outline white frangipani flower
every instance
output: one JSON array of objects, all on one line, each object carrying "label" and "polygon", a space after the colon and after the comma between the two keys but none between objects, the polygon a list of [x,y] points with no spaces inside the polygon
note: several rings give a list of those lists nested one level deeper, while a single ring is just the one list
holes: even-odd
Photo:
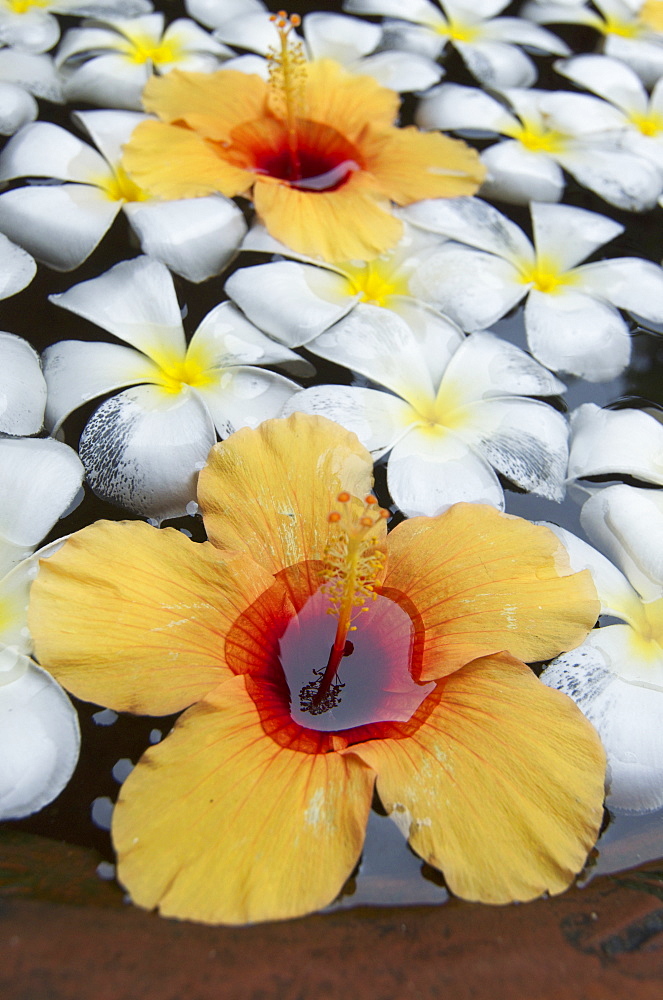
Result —
[{"label": "white frangipani flower", "polygon": [[619,310],[631,311],[653,323],[663,322],[663,269],[654,263],[634,257],[616,258],[578,266],[581,262],[623,231],[623,226],[604,216],[571,206],[532,203],[533,244],[519,227],[489,204],[477,198],[463,197],[419,202],[401,211],[406,220],[459,242],[448,242],[424,260],[411,282],[413,292],[451,316],[465,330],[477,330],[492,324],[527,296],[524,315],[529,350],[545,367],[578,375],[590,381],[607,381],[623,371],[629,361],[631,348],[629,329]]},{"label": "white frangipani flower", "polygon": [[244,241],[242,249],[278,254],[299,260],[280,260],[239,269],[226,281],[225,290],[254,324],[288,348],[305,345],[348,313],[360,301],[389,309],[392,300],[399,302],[401,297],[411,295],[410,282],[428,253],[446,242],[443,237],[406,225],[402,239],[394,249],[373,260],[324,265],[317,261],[298,255],[274,239],[259,224],[253,226]]},{"label": "white frangipani flower", "polygon": [[76,285],[62,294],[51,296],[51,301],[104,328],[131,347],[111,343],[62,341],[46,349],[42,358],[48,390],[46,424],[55,432],[71,412],[88,400],[131,386],[100,404],[83,431],[79,450],[91,487],[97,495],[132,511],[159,520],[183,515],[195,498],[196,477],[219,433],[224,438],[239,427],[252,426],[279,414],[282,407],[300,387],[287,378],[255,366],[276,364],[304,368],[307,363],[260,332],[229,302],[221,303],[204,318],[187,345],[171,275],[164,265],[145,256],[120,263],[97,278]]},{"label": "white frangipani flower", "polygon": [[0,300],[18,293],[31,282],[36,272],[36,265],[33,257],[20,247],[11,242],[6,236],[0,234]]},{"label": "white frangipani flower", "polygon": [[190,19],[177,19],[165,27],[165,14],[155,13],[129,19],[108,19],[68,31],[64,37],[56,55],[56,64],[63,75],[65,96],[71,101],[82,100],[105,107],[142,110],[141,94],[152,73],[164,74],[175,68],[187,71],[210,72],[219,68],[221,61],[234,54]]},{"label": "white frangipani flower", "polygon": [[353,13],[381,15],[396,19],[385,22],[389,47],[417,51],[437,59],[448,43],[453,45],[475,78],[487,87],[529,87],[536,81],[537,71],[532,61],[518,46],[524,46],[541,52],[565,55],[569,50],[560,38],[518,17],[497,17],[510,0],[440,0],[436,4],[428,0],[410,0],[406,5],[400,0],[345,0],[344,8]]},{"label": "white frangipani flower", "polygon": [[[384,32],[380,26],[340,14],[327,12],[312,12],[304,16],[302,24],[304,47],[309,59],[332,58],[354,73],[371,75],[382,85],[401,92],[426,89],[438,81],[443,74],[442,68],[426,54],[388,50],[381,48]],[[225,43],[265,56],[278,44],[271,13],[262,2],[210,4],[208,0],[188,0],[187,11],[207,26],[215,28],[215,36]],[[267,75],[266,63],[253,65],[251,71]],[[238,59],[234,68],[243,69],[242,61],[252,58],[247,56]]]},{"label": "white frangipani flower", "polygon": [[390,450],[387,469],[388,487],[395,504],[408,515],[434,515],[457,501],[489,502],[503,510],[505,498],[495,469],[520,487],[557,500],[562,499],[567,457],[567,424],[563,416],[549,405],[523,396],[548,396],[563,391],[564,385],[520,350],[485,331],[466,336],[444,316],[405,297],[388,310],[360,302],[350,314],[306,346],[311,352],[348,368],[389,390],[327,384],[304,390],[286,404],[285,415],[298,410],[326,416],[355,432],[364,445],[378,458]]},{"label": "white frangipani flower", "polygon": [[[0,435],[24,436],[38,433],[43,425],[46,400],[46,385],[41,369],[39,357],[34,349],[24,339],[9,333],[0,332]],[[2,242],[0,242],[0,269],[2,265]],[[43,535],[39,535],[35,542],[39,541]]]},{"label": "white frangipani flower", "polygon": [[37,118],[38,108],[36,97],[59,103],[63,101],[62,88],[52,60],[48,55],[30,53],[10,48],[1,48],[0,53],[0,135],[11,135],[20,127]]},{"label": "white frangipani flower", "polygon": [[543,1],[525,4],[520,14],[538,23],[567,23],[588,25],[593,28],[603,36],[602,50],[605,54],[631,66],[647,85],[653,85],[663,74],[663,3],[659,0],[594,0],[591,7],[583,3],[549,2]]},{"label": "white frangipani flower", "polygon": [[152,4],[147,0],[0,0],[0,43],[15,46],[20,49],[33,52],[44,52],[52,48],[59,40],[61,30],[55,14],[100,17],[105,15],[127,17],[146,13],[152,9]]},{"label": "white frangipani flower", "polygon": [[39,541],[71,505],[81,487],[83,468],[74,450],[52,439],[1,439],[0,447],[0,821],[23,817],[40,809],[58,796],[69,780],[77,762],[80,742],[77,715],[62,688],[30,658],[32,647],[27,622],[29,589],[38,569],[38,559],[60,545],[56,542],[27,559]]},{"label": "white frangipani flower", "polygon": [[588,54],[557,62],[554,69],[577,84],[593,92],[610,103],[622,113],[622,144],[636,154],[653,162],[663,171],[663,80],[658,81],[650,97],[637,75],[631,68],[617,60],[606,56]]},{"label": "white frangipani flower", "polygon": [[641,813],[663,807],[663,562],[663,494],[658,490],[645,490],[623,485],[600,490],[584,504],[581,514],[582,527],[609,559],[570,533],[553,527],[568,549],[573,570],[591,569],[604,614],[622,621],[593,630],[582,646],[556,659],[542,674],[543,682],[570,695],[597,730],[608,754],[607,803],[612,810]]},{"label": "white frangipani flower", "polygon": [[505,137],[480,153],[489,174],[481,189],[481,194],[517,204],[526,204],[531,201],[559,202],[565,187],[564,171],[611,204],[630,211],[646,211],[654,206],[663,186],[663,174],[654,164],[620,147],[623,129],[623,113],[606,102],[590,95],[511,88],[503,91],[502,96],[509,106],[484,91],[455,84],[441,83],[424,96],[417,111],[416,119],[419,127],[501,135]]},{"label": "white frangipani flower", "polygon": [[0,157],[0,180],[9,180],[20,177],[57,179],[63,183],[31,183],[0,195],[0,229],[46,265],[65,272],[79,266],[97,246],[121,210],[125,212],[145,251],[190,281],[199,282],[219,273],[233,258],[246,231],[245,218],[235,202],[220,195],[173,201],[152,199],[132,182],[121,166],[122,147],[138,123],[148,117],[135,112],[106,110],[81,112],[75,116],[98,148],[99,152],[61,127],[44,121],[28,125],[10,140]]},{"label": "white frangipani flower", "polygon": [[643,410],[632,408],[614,410],[601,408],[591,402],[580,406],[571,415],[571,441],[568,476],[575,479],[606,475],[625,475],[663,487],[663,424],[653,416]]}]

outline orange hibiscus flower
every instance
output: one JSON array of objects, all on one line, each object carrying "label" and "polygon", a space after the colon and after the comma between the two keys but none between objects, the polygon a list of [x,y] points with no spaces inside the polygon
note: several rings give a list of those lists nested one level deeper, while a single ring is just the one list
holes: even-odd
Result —
[{"label": "orange hibiscus flower", "polygon": [[500,904],[566,889],[595,841],[602,815],[604,757],[597,735],[570,699],[540,683],[522,659],[545,659],[582,641],[599,608],[587,573],[571,575],[564,549],[550,531],[482,505],[459,504],[437,517],[406,520],[386,536],[385,517],[375,502],[359,500],[371,487],[372,458],[353,435],[323,418],[296,414],[236,433],[214,448],[200,482],[200,503],[210,541],[197,545],[175,529],[156,529],[141,522],[97,523],[75,534],[42,567],[32,590],[30,626],[41,662],[75,695],[121,711],[166,715],[188,707],[166,739],[146,752],[122,787],[112,822],[119,877],[137,904],[180,918],[233,923],[297,916],[325,905],[335,897],[359,860],[374,789],[420,857],[443,871],[450,889],[464,898]]},{"label": "orange hibiscus flower", "polygon": [[391,203],[405,205],[422,199],[474,194],[486,173],[476,152],[461,142],[438,134],[394,126],[399,106],[399,96],[370,77],[352,74],[331,59],[306,63],[300,46],[290,44],[290,22],[278,21],[282,47],[272,56],[270,81],[229,69],[207,74],[175,71],[149,81],[143,93],[143,106],[161,120],[139,124],[125,150],[124,165],[137,183],[153,195],[171,199],[201,196],[219,192],[227,196],[253,197],[255,210],[273,237],[297,251],[329,260],[371,259],[398,243],[403,225],[391,212]]}]

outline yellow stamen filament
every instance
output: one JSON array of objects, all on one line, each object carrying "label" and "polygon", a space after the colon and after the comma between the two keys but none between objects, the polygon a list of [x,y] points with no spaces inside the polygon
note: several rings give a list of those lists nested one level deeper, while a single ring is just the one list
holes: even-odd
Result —
[{"label": "yellow stamen filament", "polygon": [[328,521],[336,527],[324,553],[323,587],[329,599],[328,613],[337,616],[337,628],[325,670],[316,693],[311,701],[313,709],[321,704],[330,688],[346,650],[348,635],[358,627],[354,623],[361,613],[368,610],[367,604],[376,598],[375,586],[384,564],[385,554],[378,544],[376,529],[380,521],[389,517],[389,512],[379,507],[374,497],[366,496],[364,508],[359,517],[353,516],[350,493],[342,492],[336,498],[342,510],[331,511]]},{"label": "yellow stamen filament", "polygon": [[279,48],[271,49],[268,54],[270,97],[272,109],[285,123],[292,176],[296,178],[301,175],[297,139],[297,119],[304,115],[304,88],[306,77],[306,60],[301,42],[292,40],[291,33],[302,21],[296,13],[289,17],[284,10],[275,15],[269,18],[274,24],[279,35]]}]

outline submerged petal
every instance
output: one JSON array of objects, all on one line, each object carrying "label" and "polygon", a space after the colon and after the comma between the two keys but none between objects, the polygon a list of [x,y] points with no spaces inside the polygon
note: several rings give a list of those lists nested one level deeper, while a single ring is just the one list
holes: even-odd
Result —
[{"label": "submerged petal", "polygon": [[475,658],[505,650],[525,661],[544,660],[583,641],[598,616],[599,605],[589,573],[569,575],[569,560],[561,543],[549,530],[499,512],[491,507],[472,504],[457,504],[444,513],[432,519],[414,518],[399,525],[388,535],[388,563],[383,589],[405,595],[421,618],[424,645],[421,680],[431,680],[451,673]]},{"label": "submerged petal", "polygon": [[544,892],[561,893],[581,869],[597,837],[602,818],[604,755],[597,735],[569,699],[545,689],[526,666],[505,655],[476,661],[439,683],[438,689],[423,705],[430,713],[415,731],[403,738],[369,742],[346,751],[359,756],[378,773],[377,791],[388,812],[407,837],[413,849],[430,864],[443,871],[450,889],[465,899],[493,903],[533,899]]},{"label": "submerged petal", "polygon": [[343,490],[362,498],[371,490],[373,459],[354,434],[324,418],[295,413],[285,419],[265,421],[256,430],[242,429],[215,447],[210,454],[208,464],[200,474],[198,495],[210,541],[219,547],[249,552],[273,573],[303,560],[322,556],[329,530],[328,516],[336,494]]},{"label": "submerged petal", "polygon": [[176,529],[158,529],[140,522],[115,523],[100,521],[71,536],[60,550],[42,563],[31,593],[30,623],[37,654],[42,664],[76,696],[119,710],[158,715],[179,711],[199,699],[230,674],[224,658],[225,635],[239,615],[272,583],[271,577],[246,554],[220,553],[209,543],[195,544]]},{"label": "submerged petal", "polygon": [[[0,333],[0,351],[2,355],[2,369],[0,373],[0,434],[27,435],[39,433],[43,423],[46,398],[46,386],[40,365],[39,357],[28,342],[17,336],[7,333]],[[0,257],[0,265],[7,262]],[[22,253],[18,248],[14,248],[18,253]]]},{"label": "submerged petal", "polygon": [[331,903],[356,864],[362,848],[375,776],[358,758],[295,750],[267,736],[261,716],[246,689],[244,677],[237,677],[220,686],[182,717],[166,740],[147,751],[122,788],[113,821],[113,837],[119,860],[118,876],[138,905],[149,908],[158,906],[161,914],[210,923],[241,923],[297,916]]}]

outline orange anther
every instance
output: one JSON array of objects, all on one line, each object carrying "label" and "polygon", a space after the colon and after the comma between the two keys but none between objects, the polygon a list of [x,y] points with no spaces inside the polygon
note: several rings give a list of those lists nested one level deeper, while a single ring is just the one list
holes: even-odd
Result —
[{"label": "orange anther", "polygon": [[350,495],[347,491],[343,491],[337,495],[337,501],[343,503],[347,503],[350,499]]},{"label": "orange anther", "polygon": [[291,23],[293,27],[298,27],[301,23],[301,18],[298,14],[293,14],[290,18],[290,23]]},{"label": "orange anther", "polygon": [[341,520],[341,515],[338,511],[334,511],[329,514],[328,519],[328,523],[336,523]]},{"label": "orange anther", "polygon": [[365,503],[369,505],[372,505],[377,503],[377,499],[372,495],[367,495],[365,498]]},{"label": "orange anther", "polygon": [[383,519],[386,519],[390,517],[390,511],[385,509],[380,509],[379,517]]},{"label": "orange anther", "polygon": [[371,527],[374,523],[371,517],[363,517],[359,520],[359,524],[364,527]]}]

